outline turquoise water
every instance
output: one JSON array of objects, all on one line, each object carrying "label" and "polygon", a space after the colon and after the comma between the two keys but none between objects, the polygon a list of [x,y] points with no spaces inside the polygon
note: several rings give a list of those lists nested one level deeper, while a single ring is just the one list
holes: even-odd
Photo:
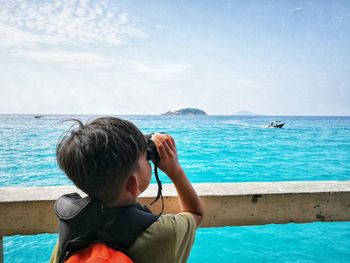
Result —
[{"label": "turquoise water", "polygon": [[[350,117],[273,117],[269,116],[253,117],[223,116],[123,116],[135,123],[144,133],[163,131],[173,135],[177,143],[180,161],[192,183],[209,182],[297,181],[314,180],[350,180]],[[311,224],[297,224],[199,229],[189,262],[322,262],[326,261],[339,262],[350,262],[350,223],[313,223]],[[70,116],[48,116],[42,119],[35,119],[30,115],[0,115],[0,187],[15,186],[66,185],[72,184],[59,170],[55,162],[55,148],[58,138],[71,124],[59,122]],[[47,262],[57,235],[47,235],[5,237],[4,242],[5,262]],[[287,123],[283,129],[266,128],[269,120],[280,119]],[[162,183],[168,183],[168,179],[162,174]],[[79,116],[84,121],[94,116]]]}]

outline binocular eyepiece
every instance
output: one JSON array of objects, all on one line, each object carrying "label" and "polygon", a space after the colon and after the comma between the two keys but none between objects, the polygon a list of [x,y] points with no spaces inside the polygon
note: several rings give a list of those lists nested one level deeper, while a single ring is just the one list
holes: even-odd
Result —
[{"label": "binocular eyepiece", "polygon": [[157,163],[160,161],[160,157],[158,153],[157,147],[156,145],[151,138],[154,133],[150,133],[152,134],[148,134],[144,135],[146,140],[146,157],[148,161],[154,161],[152,162]]}]

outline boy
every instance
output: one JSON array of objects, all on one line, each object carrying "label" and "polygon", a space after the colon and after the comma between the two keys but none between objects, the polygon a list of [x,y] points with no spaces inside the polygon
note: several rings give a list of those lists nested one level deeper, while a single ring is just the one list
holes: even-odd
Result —
[{"label": "boy", "polygon": [[[194,240],[195,230],[202,222],[204,211],[200,199],[190,183],[178,161],[177,151],[174,140],[170,135],[162,134],[152,135],[152,140],[156,145],[160,159],[158,166],[172,181],[177,191],[182,212],[174,215],[164,215],[159,217],[145,212],[137,206],[137,197],[150,185],[151,175],[151,167],[147,159],[145,146],[146,140],[144,136],[135,125],[128,121],[112,117],[102,117],[85,124],[78,121],[79,128],[73,130],[59,141],[56,153],[59,166],[74,183],[78,187],[86,193],[92,201],[82,205],[84,212],[76,212],[74,206],[69,208],[74,211],[68,211],[61,202],[56,202],[56,212],[59,217],[63,215],[67,221],[60,222],[60,238],[59,243],[52,255],[51,262],[63,261],[62,253],[72,256],[64,249],[71,244],[75,245],[73,235],[77,232],[89,232],[77,235],[82,236],[92,242],[100,241],[107,244],[112,243],[125,252],[135,262],[162,262],[171,263],[186,262]],[[77,213],[83,214],[76,220]],[[77,199],[78,203],[85,199]]]}]

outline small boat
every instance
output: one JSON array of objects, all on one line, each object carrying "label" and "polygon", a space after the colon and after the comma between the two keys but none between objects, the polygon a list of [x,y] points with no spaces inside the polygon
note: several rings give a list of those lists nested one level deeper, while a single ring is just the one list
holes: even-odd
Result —
[{"label": "small boat", "polygon": [[38,119],[39,118],[43,118],[45,116],[41,115],[34,115],[34,118]]},{"label": "small boat", "polygon": [[268,127],[275,128],[281,128],[283,127],[285,123],[283,123],[280,121],[272,121],[268,126]]}]

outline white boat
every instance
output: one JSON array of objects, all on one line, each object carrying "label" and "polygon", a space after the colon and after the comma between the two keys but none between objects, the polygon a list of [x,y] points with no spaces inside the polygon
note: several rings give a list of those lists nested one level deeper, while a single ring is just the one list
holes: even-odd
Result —
[{"label": "white boat", "polygon": [[268,127],[275,128],[281,128],[283,127],[285,123],[283,123],[280,121],[272,121],[268,126]]}]

